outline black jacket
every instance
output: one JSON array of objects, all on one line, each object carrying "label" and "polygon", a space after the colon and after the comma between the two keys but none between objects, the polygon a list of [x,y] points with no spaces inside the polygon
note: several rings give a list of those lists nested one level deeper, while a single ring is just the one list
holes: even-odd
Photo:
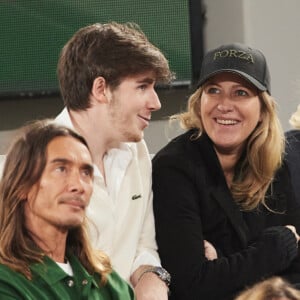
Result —
[{"label": "black jacket", "polygon": [[[173,140],[156,155],[153,160],[153,181],[154,209],[157,239],[162,264],[172,275],[171,300],[232,299],[235,294],[251,284],[275,274],[283,275],[295,282],[300,282],[300,269],[295,258],[298,254],[296,240],[291,231],[282,225],[293,224],[300,233],[300,208],[294,198],[290,183],[289,172],[284,166],[278,173],[268,193],[268,204],[271,209],[280,213],[273,213],[262,206],[252,212],[242,212],[235,203],[228,188],[219,162],[210,139],[205,135],[196,140],[191,140],[192,130]],[[204,238],[212,243],[218,251],[218,259],[209,262],[205,257],[203,243]]]},{"label": "black jacket", "polygon": [[300,204],[300,130],[291,130],[285,133],[286,137],[286,157],[285,157],[290,170],[292,183],[295,194],[296,199]]}]

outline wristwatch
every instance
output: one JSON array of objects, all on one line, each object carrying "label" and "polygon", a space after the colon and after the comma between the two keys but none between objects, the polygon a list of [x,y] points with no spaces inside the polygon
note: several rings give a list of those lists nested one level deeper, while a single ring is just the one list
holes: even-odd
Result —
[{"label": "wristwatch", "polygon": [[171,276],[164,268],[157,266],[153,266],[144,271],[140,277],[146,273],[151,272],[157,275],[161,280],[165,282],[167,286],[169,286],[171,282]]}]

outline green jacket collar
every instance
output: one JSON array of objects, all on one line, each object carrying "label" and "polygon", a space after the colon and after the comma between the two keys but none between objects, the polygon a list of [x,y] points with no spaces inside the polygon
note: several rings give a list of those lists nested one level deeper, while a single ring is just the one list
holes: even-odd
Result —
[{"label": "green jacket collar", "polygon": [[[30,268],[33,274],[33,277],[38,276],[42,277],[49,285],[53,285],[61,280],[70,276],[61,269],[57,264],[57,263],[47,256],[45,256],[42,263],[35,263],[30,266]],[[85,280],[87,278],[97,287],[99,287],[100,277],[96,275],[96,279],[87,272],[83,267],[77,258],[73,255],[68,255],[68,259],[72,268],[75,277],[79,281]]]}]

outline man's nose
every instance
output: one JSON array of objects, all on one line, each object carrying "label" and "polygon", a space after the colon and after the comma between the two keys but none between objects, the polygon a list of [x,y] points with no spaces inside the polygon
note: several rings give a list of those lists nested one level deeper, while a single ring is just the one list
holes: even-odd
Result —
[{"label": "man's nose", "polygon": [[149,110],[154,111],[159,110],[161,107],[161,103],[157,94],[155,90],[153,90],[153,95],[152,93],[151,97],[148,102],[148,106]]},{"label": "man's nose", "polygon": [[76,192],[83,192],[84,188],[83,187],[81,176],[79,171],[72,171],[69,176],[68,181],[68,187],[69,191]]}]

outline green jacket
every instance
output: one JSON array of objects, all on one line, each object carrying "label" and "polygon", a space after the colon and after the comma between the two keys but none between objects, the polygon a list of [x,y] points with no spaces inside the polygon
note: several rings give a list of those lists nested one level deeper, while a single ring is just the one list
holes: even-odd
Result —
[{"label": "green jacket", "polygon": [[11,300],[60,300],[119,300],[130,300],[134,299],[134,295],[130,286],[114,271],[109,275],[107,283],[103,286],[99,286],[100,278],[98,274],[91,276],[74,256],[67,257],[73,269],[74,276],[70,276],[63,271],[55,262],[46,256],[43,263],[35,263],[30,266],[33,275],[32,280],[28,280],[24,275],[11,269],[4,265],[0,264],[0,299]]}]

